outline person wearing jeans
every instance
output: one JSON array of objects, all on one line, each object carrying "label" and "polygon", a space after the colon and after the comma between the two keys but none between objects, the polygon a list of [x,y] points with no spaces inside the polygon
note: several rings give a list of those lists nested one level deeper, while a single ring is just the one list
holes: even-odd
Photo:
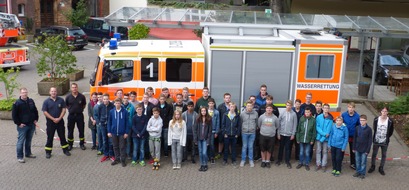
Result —
[{"label": "person wearing jeans", "polygon": [[308,172],[310,169],[309,165],[310,161],[310,153],[311,147],[314,142],[316,135],[316,123],[315,119],[312,115],[310,107],[307,106],[304,111],[304,116],[302,116],[298,125],[296,135],[297,143],[300,144],[300,156],[299,163],[295,169],[299,169],[303,166],[305,166],[305,168]]},{"label": "person wearing jeans", "polygon": [[172,118],[173,114],[173,106],[167,103],[166,100],[166,98],[162,93],[159,98],[159,102],[156,107],[159,109],[161,119],[163,120],[163,124],[161,138],[163,148],[164,156],[167,157],[168,157],[168,151],[169,153],[168,146],[168,132],[169,122]]},{"label": "person wearing jeans", "polygon": [[210,141],[212,134],[212,118],[209,114],[207,108],[208,107],[201,107],[199,111],[200,111],[199,117],[197,118],[196,123],[193,129],[193,133],[194,143],[198,145],[200,160],[201,166],[198,171],[201,171],[205,172],[209,169],[207,164],[208,162],[207,147],[210,143]]},{"label": "person wearing jeans", "polygon": [[348,142],[349,134],[347,127],[343,124],[343,118],[339,116],[336,119],[336,123],[331,127],[331,131],[329,136],[328,145],[331,149],[332,166],[333,168],[331,173],[335,176],[339,176],[341,172],[342,162],[342,161],[344,157],[344,153]]},{"label": "person wearing jeans", "polygon": [[31,148],[32,138],[35,131],[35,126],[37,122],[39,117],[37,109],[33,99],[28,97],[28,92],[26,88],[20,88],[20,96],[18,100],[13,104],[12,112],[12,116],[13,120],[17,127],[18,135],[18,139],[16,148],[17,154],[17,160],[21,163],[25,163],[24,157],[24,153],[23,148],[25,151],[25,157],[30,158],[37,158],[31,153]]},{"label": "person wearing jeans", "polygon": [[316,166],[315,170],[317,171],[321,169],[322,168],[324,173],[325,172],[326,172],[327,161],[328,157],[328,144],[329,134],[330,134],[333,123],[333,117],[329,112],[330,106],[326,102],[323,106],[322,111],[323,109],[323,114],[318,115],[316,118],[316,128],[317,132],[316,137],[316,143],[317,147],[316,154]]},{"label": "person wearing jeans", "polygon": [[180,169],[181,167],[181,163],[183,155],[182,154],[182,146],[186,146],[186,136],[187,132],[186,123],[182,118],[182,112],[178,110],[175,110],[173,117],[173,118],[169,123],[168,139],[168,143],[171,147],[172,159],[173,165],[173,169]]},{"label": "person wearing jeans", "polygon": [[367,157],[370,151],[370,150],[372,143],[372,130],[367,124],[367,116],[363,114],[360,117],[360,126],[357,126],[355,130],[353,145],[353,152],[355,153],[356,163],[356,173],[352,176],[357,177],[363,179],[365,178]]},{"label": "person wearing jeans", "polygon": [[250,165],[250,167],[254,167],[253,152],[253,147],[255,139],[256,131],[258,120],[258,114],[257,112],[253,110],[254,104],[252,101],[247,101],[246,104],[246,108],[240,115],[241,127],[242,141],[243,145],[242,147],[241,158],[240,167],[244,167],[247,155],[247,151]]},{"label": "person wearing jeans", "polygon": [[350,160],[350,167],[355,170],[356,169],[355,160],[355,155],[353,152],[354,143],[353,145],[353,139],[355,132],[356,127],[359,126],[360,126],[360,116],[355,110],[355,103],[353,102],[349,102],[347,106],[347,111],[346,111],[341,115],[344,121],[344,124],[347,126],[349,134],[349,138],[348,143],[349,141]]},{"label": "person wearing jeans", "polygon": [[128,117],[128,113],[126,109],[122,108],[121,103],[121,99],[117,98],[114,102],[115,108],[111,110],[110,109],[108,120],[107,131],[108,129],[108,137],[112,138],[113,150],[114,150],[115,158],[116,158],[111,164],[111,165],[115,165],[119,163],[120,160],[123,167],[127,166],[126,165],[126,140],[128,136],[130,129],[130,125]]},{"label": "person wearing jeans", "polygon": [[381,148],[381,155],[382,153],[381,161],[379,169],[379,171],[381,175],[385,175],[384,168],[386,157],[389,141],[391,136],[392,136],[394,130],[394,126],[393,120],[391,120],[388,116],[388,109],[389,108],[385,107],[381,109],[381,116],[375,118],[374,121],[373,125],[374,129],[373,142],[373,147],[371,163],[371,167],[367,173],[371,173],[375,170],[375,166],[376,158],[379,148]]},{"label": "person wearing jeans", "polygon": [[97,134],[97,130],[96,121],[94,118],[94,109],[96,105],[97,107],[99,103],[102,103],[102,93],[100,97],[96,92],[94,92],[91,94],[91,98],[87,106],[88,114],[89,118],[88,122],[88,126],[90,129],[91,130],[92,142],[93,145],[91,149],[93,150],[97,149],[96,142]]},{"label": "person wearing jeans", "polygon": [[223,114],[221,128],[222,126],[222,134],[224,137],[224,150],[223,165],[226,165],[227,163],[230,148],[232,154],[231,156],[233,166],[236,166],[236,149],[237,139],[240,134],[240,118],[238,114],[236,112],[236,104],[230,101],[229,106],[229,111]]},{"label": "person wearing jeans", "polygon": [[208,103],[208,110],[209,114],[212,118],[212,133],[210,141],[209,151],[208,152],[208,156],[210,159],[211,164],[215,164],[216,149],[215,148],[215,138],[217,138],[220,130],[220,116],[219,112],[215,107],[216,104],[214,99],[213,98],[209,98]]},{"label": "person wearing jeans", "polygon": [[132,127],[130,131],[130,136],[132,139],[133,144],[133,148],[132,165],[136,165],[138,161],[138,151],[139,153],[139,163],[142,167],[146,165],[144,161],[144,148],[146,132],[146,128],[147,126],[148,120],[147,116],[142,113],[142,105],[138,104],[137,106],[136,104],[136,114],[133,116],[132,121]]},{"label": "person wearing jeans", "polygon": [[108,139],[107,134],[108,133],[107,129],[107,125],[109,114],[110,109],[114,109],[114,105],[109,101],[109,95],[104,93],[102,103],[94,107],[94,119],[96,120],[97,128],[100,149],[99,151],[105,155],[101,158],[100,162],[103,162],[110,158],[113,160],[111,161],[115,160],[112,148],[112,143],[110,139]]}]

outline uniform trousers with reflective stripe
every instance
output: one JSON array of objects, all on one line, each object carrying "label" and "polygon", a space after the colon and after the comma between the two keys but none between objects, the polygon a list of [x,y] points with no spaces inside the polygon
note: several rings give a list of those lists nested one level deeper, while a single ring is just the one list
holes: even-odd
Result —
[{"label": "uniform trousers with reflective stripe", "polygon": [[68,144],[65,137],[65,129],[64,122],[63,118],[59,123],[55,123],[52,121],[48,119],[47,118],[46,126],[47,126],[46,130],[47,136],[47,141],[45,147],[45,149],[47,153],[51,153],[52,152],[54,136],[56,130],[58,135],[58,136],[60,140],[61,147],[64,151],[65,150],[68,148]]},{"label": "uniform trousers with reflective stripe", "polygon": [[84,124],[85,126],[84,120],[84,116],[81,112],[80,114],[69,114],[68,117],[68,141],[69,145],[73,145],[74,141],[74,132],[75,124],[77,124],[77,126],[79,134],[80,145],[84,145]]}]

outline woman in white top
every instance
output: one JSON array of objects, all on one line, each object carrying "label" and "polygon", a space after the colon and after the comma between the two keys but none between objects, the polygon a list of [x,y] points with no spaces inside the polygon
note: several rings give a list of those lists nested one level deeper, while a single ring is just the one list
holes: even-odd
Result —
[{"label": "woman in white top", "polygon": [[378,170],[381,175],[385,175],[384,168],[389,141],[391,136],[392,136],[394,129],[393,124],[394,126],[393,120],[391,120],[388,116],[388,114],[389,108],[385,107],[383,107],[381,111],[380,116],[375,118],[374,121],[373,126],[374,130],[373,139],[373,147],[371,165],[370,170],[369,168],[368,173],[372,173],[375,169],[375,165],[377,153],[378,153],[378,149],[381,148],[382,157],[380,165],[379,170]]},{"label": "woman in white top", "polygon": [[173,169],[181,169],[182,153],[182,146],[185,146],[186,142],[186,133],[187,135],[186,124],[184,120],[183,120],[181,116],[181,112],[179,110],[175,110],[173,117],[169,124],[168,139],[168,145],[171,146],[172,151],[172,155]]}]

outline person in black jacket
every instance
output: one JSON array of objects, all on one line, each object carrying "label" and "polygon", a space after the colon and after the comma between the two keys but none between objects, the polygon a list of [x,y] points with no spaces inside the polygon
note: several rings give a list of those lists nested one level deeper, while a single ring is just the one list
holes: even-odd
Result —
[{"label": "person in black jacket", "polygon": [[164,156],[167,157],[168,157],[169,148],[167,143],[168,141],[168,129],[170,120],[172,120],[173,114],[173,106],[168,104],[167,105],[166,98],[162,93],[159,98],[159,102],[156,106],[159,110],[160,112],[160,116],[163,121],[162,134],[161,139],[163,144],[162,145],[164,152]]},{"label": "person in black jacket", "polygon": [[23,150],[23,143],[25,150],[25,158],[36,158],[31,151],[31,144],[33,135],[35,131],[36,124],[39,117],[37,109],[33,99],[28,97],[28,92],[26,88],[20,88],[20,96],[18,100],[13,104],[12,113],[12,117],[14,122],[17,126],[18,135],[17,148],[17,160],[21,163],[25,163],[23,156],[24,155]]},{"label": "person in black jacket", "polygon": [[379,148],[381,148],[381,152],[382,156],[379,171],[381,175],[385,175],[384,168],[386,157],[389,142],[394,130],[394,125],[393,120],[391,120],[388,116],[388,109],[389,108],[385,107],[381,109],[381,114],[380,116],[375,118],[374,121],[373,126],[374,130],[373,137],[373,149],[372,153],[371,166],[369,170],[368,169],[368,173],[372,173],[375,169],[375,166],[376,158]]}]

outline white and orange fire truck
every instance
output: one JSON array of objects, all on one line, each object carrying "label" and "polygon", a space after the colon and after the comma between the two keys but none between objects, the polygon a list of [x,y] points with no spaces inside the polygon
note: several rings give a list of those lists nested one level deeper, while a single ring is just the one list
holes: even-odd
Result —
[{"label": "white and orange fire truck", "polygon": [[148,86],[155,88],[155,97],[159,96],[162,87],[170,88],[170,93],[174,98],[177,93],[181,93],[183,87],[189,87],[192,100],[196,100],[202,96],[202,89],[205,85],[210,88],[211,95],[217,103],[221,103],[225,92],[232,94],[232,101],[242,105],[250,95],[258,95],[260,84],[267,84],[269,94],[274,95],[274,104],[278,106],[285,106],[285,102],[289,99],[294,100],[298,98],[304,102],[307,91],[313,93],[313,101],[320,100],[331,105],[331,112],[340,112],[342,84],[345,70],[347,47],[347,42],[343,39],[323,31],[297,30],[271,28],[265,29],[266,35],[252,36],[239,34],[239,29],[237,35],[225,35],[226,29],[219,34],[209,31],[205,28],[202,41],[176,40],[129,40],[105,45],[100,50],[90,82],[90,91],[108,93],[113,95],[117,89],[122,89],[126,92],[133,90],[137,92],[139,101]]},{"label": "white and orange fire truck", "polygon": [[0,68],[4,68],[21,66],[30,64],[28,53],[28,47],[23,46],[15,44],[8,43],[10,38],[17,38],[20,34],[20,23],[16,15],[12,14],[0,13]]}]

